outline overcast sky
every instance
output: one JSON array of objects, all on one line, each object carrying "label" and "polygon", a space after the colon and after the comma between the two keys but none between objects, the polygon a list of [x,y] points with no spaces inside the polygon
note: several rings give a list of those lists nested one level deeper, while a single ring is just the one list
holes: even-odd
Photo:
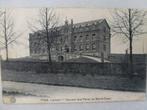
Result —
[{"label": "overcast sky", "polygon": [[140,8],[146,8],[147,0],[0,0],[0,6],[7,7],[43,7],[41,6],[46,7],[44,6],[53,7],[102,7],[106,8],[111,7],[120,8],[124,7],[123,8],[127,7]]},{"label": "overcast sky", "polygon": [[[30,21],[38,17],[38,8],[12,8],[7,10],[11,10],[12,14],[12,18],[14,19],[15,23],[15,29],[18,33],[22,32],[23,34],[18,40],[18,44],[11,47],[10,52],[10,57],[20,57],[29,56],[29,41],[28,39],[30,31],[27,24],[27,21]],[[109,23],[112,19],[111,20],[112,9],[107,9],[89,8],[56,8],[53,10],[55,10],[60,19],[60,23],[63,24],[66,17],[70,20],[71,19],[73,19],[74,23],[86,21],[100,19],[105,17],[108,22]],[[113,37],[111,41],[111,52],[114,53],[124,53],[128,45],[127,43],[123,43],[121,39],[118,37]],[[146,47],[147,41],[147,37],[143,36],[142,36],[138,39],[134,40],[134,53],[147,53],[147,49]],[[4,51],[0,51],[2,52],[0,53],[4,55]]]}]

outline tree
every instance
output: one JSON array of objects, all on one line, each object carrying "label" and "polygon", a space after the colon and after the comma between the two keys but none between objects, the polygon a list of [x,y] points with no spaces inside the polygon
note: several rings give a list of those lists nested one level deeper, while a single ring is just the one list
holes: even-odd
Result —
[{"label": "tree", "polygon": [[42,30],[43,31],[45,36],[46,36],[46,41],[47,47],[48,59],[50,63],[52,63],[51,54],[51,46],[53,42],[53,40],[52,40],[54,36],[56,28],[58,24],[59,19],[53,9],[49,8],[41,8],[39,11],[39,16],[36,20],[35,18],[35,23],[31,24],[33,23],[28,22],[29,27],[31,30],[31,31],[35,32],[39,30]]},{"label": "tree", "polygon": [[128,41],[129,41],[129,49],[130,53],[129,57],[130,61],[129,59],[130,67],[130,73],[133,73],[133,41],[134,37],[137,37],[141,35],[147,33],[145,32],[144,31],[144,27],[145,21],[146,11],[135,9],[129,9],[131,8],[122,10],[121,9],[117,9],[114,11],[113,20],[114,20],[112,24],[112,31],[114,34],[115,35],[119,35],[123,37]]},{"label": "tree", "polygon": [[10,59],[9,58],[9,45],[11,45],[15,43],[16,43],[17,38],[20,37],[20,34],[16,34],[15,30],[14,32],[14,28],[15,24],[14,26],[14,21],[12,17],[11,16],[10,12],[9,12],[5,9],[6,10],[2,10],[1,13],[0,29],[1,32],[0,33],[0,38],[1,38],[0,42],[1,46],[5,49],[6,56],[6,60]]}]

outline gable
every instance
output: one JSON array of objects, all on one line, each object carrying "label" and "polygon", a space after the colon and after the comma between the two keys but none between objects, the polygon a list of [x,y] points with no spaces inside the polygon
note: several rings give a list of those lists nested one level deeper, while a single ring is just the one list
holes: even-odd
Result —
[{"label": "gable", "polygon": [[110,31],[110,27],[106,19],[105,19],[100,23],[102,24],[109,28]]}]

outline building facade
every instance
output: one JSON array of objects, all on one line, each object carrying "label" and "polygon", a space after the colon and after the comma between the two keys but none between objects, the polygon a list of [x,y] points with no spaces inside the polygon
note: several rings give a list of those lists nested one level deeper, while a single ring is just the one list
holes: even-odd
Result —
[{"label": "building facade", "polygon": [[[69,59],[76,58],[78,58],[82,56],[90,56],[99,58],[104,59],[108,59],[110,54],[110,38],[111,40],[110,28],[106,20],[104,19],[98,19],[100,20],[95,20],[86,22],[78,23],[74,24],[72,19],[70,22],[70,23],[66,20],[64,25],[56,28],[53,33],[54,33],[51,38],[50,36],[51,46],[51,54],[52,60],[59,61],[65,61]],[[48,58],[47,45],[45,34],[44,33],[46,32],[40,31],[36,31],[38,32],[30,33],[29,35],[30,55],[33,58],[43,59],[47,59]]]}]

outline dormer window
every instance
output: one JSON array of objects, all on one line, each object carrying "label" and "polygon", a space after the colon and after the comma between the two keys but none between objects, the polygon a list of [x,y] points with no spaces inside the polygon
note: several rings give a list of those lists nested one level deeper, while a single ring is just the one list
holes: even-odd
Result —
[{"label": "dormer window", "polygon": [[77,37],[78,36],[74,36],[74,41],[76,41]]},{"label": "dormer window", "polygon": [[95,36],[97,34],[92,34],[92,36]]}]

